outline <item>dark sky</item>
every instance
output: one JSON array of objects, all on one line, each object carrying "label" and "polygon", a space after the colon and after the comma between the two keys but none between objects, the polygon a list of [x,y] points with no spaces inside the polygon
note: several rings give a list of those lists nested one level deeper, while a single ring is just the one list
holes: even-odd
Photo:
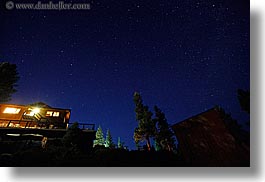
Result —
[{"label": "dark sky", "polygon": [[18,84],[18,90],[10,103],[25,104],[41,101],[55,107],[72,109],[71,122],[75,121],[100,124],[104,131],[109,128],[116,143],[118,135],[132,149],[134,148],[133,135],[134,128],[138,125],[135,119],[133,96],[134,91],[139,91],[142,95],[145,104],[152,109],[154,105],[158,105],[165,113],[169,123],[173,124],[182,120],[211,108],[216,105],[220,105],[236,119],[243,122],[250,118],[245,113],[241,112],[237,97],[237,88],[250,89],[249,20],[249,2],[244,1],[218,0],[190,0],[186,1],[178,0],[147,0],[143,1],[105,0],[82,1],[73,1],[91,3],[91,10],[5,10],[5,1],[1,1],[0,23],[0,61],[5,61],[17,64],[20,77]]}]

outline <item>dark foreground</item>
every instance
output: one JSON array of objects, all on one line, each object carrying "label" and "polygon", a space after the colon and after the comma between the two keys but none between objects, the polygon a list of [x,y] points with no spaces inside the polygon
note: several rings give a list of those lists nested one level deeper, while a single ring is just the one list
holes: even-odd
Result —
[{"label": "dark foreground", "polygon": [[85,167],[155,167],[170,166],[174,167],[183,166],[187,166],[180,158],[178,155],[172,152],[160,151],[162,152],[150,151],[152,152],[144,151],[131,151],[120,149],[102,149],[104,148],[93,149],[89,154],[85,154],[73,148],[71,149],[67,149],[63,147],[58,147],[53,149],[45,150],[41,148],[36,148],[18,152],[13,154],[3,153],[1,155],[0,162],[1,166],[20,167],[26,166],[47,167],[70,167],[74,166]]},{"label": "dark foreground", "polygon": [[59,147],[55,148],[51,148],[47,150],[40,148],[31,149],[14,153],[15,154],[2,153],[0,159],[0,166],[15,167],[230,167],[249,167],[249,161],[241,161],[243,162],[226,166],[222,166],[210,164],[208,165],[204,163],[203,165],[194,164],[186,162],[182,159],[181,155],[172,152],[162,151],[156,152],[158,151],[131,151],[120,149],[116,149],[98,148],[93,150],[86,154],[79,151],[74,148],[67,149],[63,147]]}]

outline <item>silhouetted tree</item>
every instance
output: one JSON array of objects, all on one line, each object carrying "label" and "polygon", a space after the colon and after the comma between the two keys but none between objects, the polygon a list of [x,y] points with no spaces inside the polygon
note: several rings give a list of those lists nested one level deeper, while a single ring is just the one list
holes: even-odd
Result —
[{"label": "silhouetted tree", "polygon": [[[249,115],[250,113],[250,92],[247,90],[245,91],[241,89],[238,89],[238,99],[242,110],[248,113]],[[246,123],[249,127],[250,124],[250,121],[246,121],[248,122]]]},{"label": "silhouetted tree", "polygon": [[236,120],[231,117],[231,114],[226,113],[225,110],[219,107],[219,111],[220,115],[226,126],[230,132],[239,143],[243,142],[247,144],[249,144],[249,136],[248,132],[247,132],[243,130],[241,125]]},{"label": "silhouetted tree", "polygon": [[105,141],[103,132],[101,127],[99,124],[99,126],[96,133],[96,139],[94,141],[94,146],[98,145],[103,146],[105,146]]},{"label": "silhouetted tree", "polygon": [[116,145],[113,143],[113,142],[111,134],[109,129],[108,128],[106,135],[105,147],[112,148]]},{"label": "silhouetted tree", "polygon": [[64,145],[67,147],[73,147],[71,146],[79,148],[81,147],[82,137],[82,132],[80,128],[79,129],[79,125],[76,121],[71,127],[69,127],[67,131],[62,140]]},{"label": "silhouetted tree", "polygon": [[150,112],[147,106],[143,105],[142,99],[140,94],[136,92],[134,94],[135,111],[136,115],[136,120],[138,121],[138,125],[135,129],[134,134],[134,138],[136,145],[138,145],[140,141],[146,140],[147,144],[147,148],[149,152],[151,149],[151,147],[150,138],[155,136],[156,129],[154,121],[152,119],[152,112]]},{"label": "silhouetted tree", "polygon": [[11,64],[6,62],[2,62],[1,64],[0,62],[0,103],[2,103],[7,102],[11,100],[11,95],[17,91],[15,88],[17,86],[16,84],[19,79],[18,73],[17,71],[17,67],[15,64]]},{"label": "silhouetted tree", "polygon": [[175,142],[174,135],[168,123],[164,113],[156,106],[154,108],[155,113],[155,117],[153,120],[157,125],[157,131],[155,139],[156,141],[156,149],[162,148],[160,149],[171,151],[175,149]]},{"label": "silhouetted tree", "polygon": [[242,109],[243,110],[247,112],[248,113],[250,113],[250,93],[249,91],[245,91],[241,89],[238,89],[238,98],[240,105]]}]

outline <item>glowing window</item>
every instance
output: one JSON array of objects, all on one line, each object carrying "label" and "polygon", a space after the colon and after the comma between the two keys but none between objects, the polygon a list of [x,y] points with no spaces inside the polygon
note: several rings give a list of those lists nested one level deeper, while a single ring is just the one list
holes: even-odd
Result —
[{"label": "glowing window", "polygon": [[29,110],[25,112],[24,115],[31,116],[35,115],[33,114],[35,113],[31,111],[33,110]]},{"label": "glowing window", "polygon": [[50,117],[54,116],[52,117],[59,117],[59,112],[47,111],[46,114],[46,116]]},{"label": "glowing window", "polygon": [[53,115],[53,111],[47,111],[46,114],[46,116],[52,116]]},{"label": "glowing window", "polygon": [[59,112],[54,112],[53,115],[55,117],[59,117]]},{"label": "glowing window", "polygon": [[32,109],[30,108],[23,114],[29,116],[34,116],[34,114],[36,114],[40,112],[40,110],[41,109],[37,108]]},{"label": "glowing window", "polygon": [[8,114],[18,114],[19,113],[21,109],[19,108],[12,108],[8,107],[4,109],[6,110],[3,111],[3,113]]}]

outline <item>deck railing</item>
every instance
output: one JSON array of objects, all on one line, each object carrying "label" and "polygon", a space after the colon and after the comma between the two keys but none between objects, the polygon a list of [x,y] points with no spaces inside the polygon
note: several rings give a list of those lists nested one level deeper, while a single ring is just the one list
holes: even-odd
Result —
[{"label": "deck railing", "polygon": [[[82,123],[78,123],[80,129],[87,130],[94,130],[95,128],[95,124]],[[75,123],[69,123],[68,128],[72,125]]]},{"label": "deck railing", "polygon": [[0,128],[6,128],[10,127],[21,128],[29,128],[31,124],[34,121],[28,120],[6,120],[0,119]]},{"label": "deck railing", "polygon": [[[33,127],[32,125],[33,121],[31,120],[6,120],[0,119],[0,128],[41,128],[47,128],[46,123],[35,123],[37,124]],[[95,124],[82,123],[78,123],[80,129],[85,130],[94,130],[95,128]],[[56,127],[52,127],[50,126],[54,126],[50,123],[49,129],[56,129]],[[75,123],[69,123],[68,126],[68,128],[72,125]],[[64,129],[66,129],[65,127]]]}]

